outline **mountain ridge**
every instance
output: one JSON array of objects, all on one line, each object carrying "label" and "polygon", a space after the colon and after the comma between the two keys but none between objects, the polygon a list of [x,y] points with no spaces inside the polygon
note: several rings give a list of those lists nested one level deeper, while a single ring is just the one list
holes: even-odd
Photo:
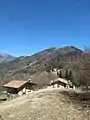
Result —
[{"label": "mountain ridge", "polygon": [[[70,62],[76,61],[77,57],[79,57],[83,52],[82,50],[77,48],[73,46],[64,46],[66,47],[58,48],[55,47],[49,48],[34,54],[30,56],[24,56],[18,57],[11,61],[8,61],[4,63],[2,62],[0,65],[0,75],[1,77],[3,73],[4,75],[2,76],[14,76],[18,74],[18,76],[21,76],[25,75],[29,76],[30,75],[38,72],[42,72],[48,69],[56,68],[60,66],[63,66],[64,67]],[[30,74],[28,75],[26,74]],[[16,77],[18,78],[20,77]],[[1,78],[2,80],[2,77]]]}]

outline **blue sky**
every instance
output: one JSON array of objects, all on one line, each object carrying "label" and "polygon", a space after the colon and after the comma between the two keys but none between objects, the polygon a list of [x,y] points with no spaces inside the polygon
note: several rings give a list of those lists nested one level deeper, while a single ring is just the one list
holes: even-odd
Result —
[{"label": "blue sky", "polygon": [[12,54],[17,56],[24,55],[32,54],[39,51],[44,49],[47,48],[56,46],[57,47],[61,47],[67,45],[74,45],[83,49],[84,45],[89,46],[90,34],[90,0],[0,0],[0,51],[3,52],[8,52]]}]

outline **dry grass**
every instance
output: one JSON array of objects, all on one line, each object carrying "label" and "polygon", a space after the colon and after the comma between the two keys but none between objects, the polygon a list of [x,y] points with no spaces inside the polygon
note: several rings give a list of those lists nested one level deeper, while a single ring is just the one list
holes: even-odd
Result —
[{"label": "dry grass", "polygon": [[60,89],[52,88],[45,88],[47,89],[38,90],[40,91],[33,92],[27,95],[25,95],[19,98],[0,104],[0,120],[90,120],[90,114],[89,116],[90,111],[89,108],[83,109],[84,108],[80,105],[82,104],[77,104],[72,102],[67,95],[62,94],[62,91]]}]

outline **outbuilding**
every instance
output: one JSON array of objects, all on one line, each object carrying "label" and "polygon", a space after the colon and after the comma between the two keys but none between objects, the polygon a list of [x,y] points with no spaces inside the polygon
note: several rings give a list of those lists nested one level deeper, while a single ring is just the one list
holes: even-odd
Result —
[{"label": "outbuilding", "polygon": [[60,87],[64,88],[68,86],[68,84],[67,80],[61,78],[57,78],[57,79],[51,81],[50,85],[54,87]]}]

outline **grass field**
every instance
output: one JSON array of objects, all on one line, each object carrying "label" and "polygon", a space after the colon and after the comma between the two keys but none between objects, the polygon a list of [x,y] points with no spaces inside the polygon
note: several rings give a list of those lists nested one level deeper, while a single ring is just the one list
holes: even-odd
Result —
[{"label": "grass field", "polygon": [[0,120],[90,120],[90,108],[88,107],[84,107],[79,100],[77,102],[70,98],[71,92],[70,95],[69,95],[65,93],[69,93],[56,88],[46,88],[38,91],[31,92],[30,94],[26,95],[23,96],[13,100],[5,102],[0,104]]}]

